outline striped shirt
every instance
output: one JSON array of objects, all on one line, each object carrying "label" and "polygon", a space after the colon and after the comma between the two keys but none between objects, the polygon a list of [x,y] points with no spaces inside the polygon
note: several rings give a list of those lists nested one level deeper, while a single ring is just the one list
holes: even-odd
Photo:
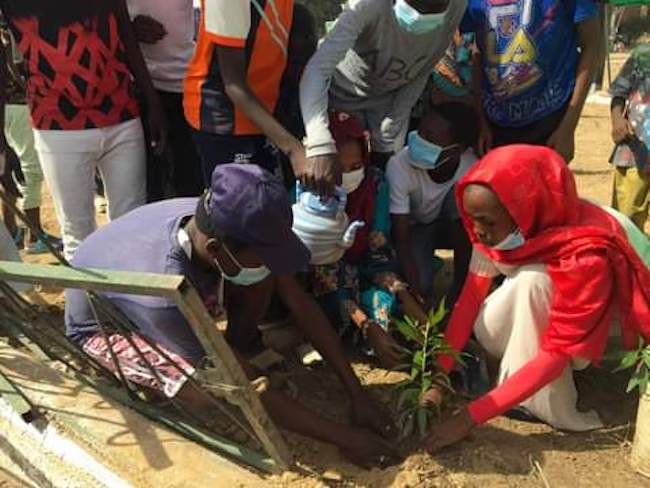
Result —
[{"label": "striped shirt", "polygon": [[293,13],[294,0],[202,0],[202,11],[199,28],[199,34],[195,54],[189,66],[184,85],[184,104],[186,117],[191,126],[198,130],[223,135],[261,135],[260,129],[235,106],[226,93],[215,47],[220,46],[245,49],[248,87],[272,114],[278,101],[281,80],[287,63],[287,51]]}]

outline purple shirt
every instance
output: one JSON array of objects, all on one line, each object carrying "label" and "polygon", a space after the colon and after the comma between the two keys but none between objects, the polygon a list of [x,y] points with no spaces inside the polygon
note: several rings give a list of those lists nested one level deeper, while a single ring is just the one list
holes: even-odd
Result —
[{"label": "purple shirt", "polygon": [[[181,224],[194,214],[199,199],[193,198],[184,198],[164,201],[140,207],[110,223],[89,236],[76,251],[72,264],[77,267],[182,275],[187,278],[203,297],[216,292],[221,280],[218,273],[207,272],[192,263],[178,241],[178,232]],[[113,293],[105,293],[104,296],[111,300],[136,326],[140,334],[193,362],[198,362],[204,357],[204,351],[184,317],[173,302],[167,298]],[[84,291],[70,288],[66,292],[65,320],[67,337],[78,343],[82,343],[89,337],[101,331],[90,307]]]}]

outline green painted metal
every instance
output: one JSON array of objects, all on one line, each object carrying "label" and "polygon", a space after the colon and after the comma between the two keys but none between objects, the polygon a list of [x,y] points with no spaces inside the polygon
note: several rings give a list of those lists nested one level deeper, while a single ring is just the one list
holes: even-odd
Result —
[{"label": "green painted metal", "polygon": [[[259,403],[259,399],[252,391],[239,406],[255,428],[257,435],[262,437],[264,446],[273,456],[265,455],[198,427],[196,422],[191,422],[136,397],[132,397],[124,389],[99,380],[86,378],[84,374],[62,358],[55,355],[43,342],[32,337],[37,322],[42,321],[40,317],[29,316],[29,307],[25,310],[19,300],[0,307],[0,317],[4,316],[8,332],[26,346],[39,358],[66,362],[71,374],[80,381],[112,399],[129,407],[150,419],[218,453],[263,472],[274,473],[287,469],[290,456],[282,438]],[[65,266],[39,265],[0,261],[0,282],[18,282],[53,287],[82,289],[91,292],[96,300],[95,292],[110,292],[165,297],[176,303],[193,326],[200,324],[197,331],[203,340],[206,329],[212,331],[213,324],[197,294],[182,276],[140,273],[95,269],[77,269]],[[241,380],[242,387],[250,385],[227,345],[219,341],[214,350],[215,343],[211,340],[203,346],[213,351],[212,355],[224,369],[229,384]],[[11,298],[12,292],[3,288],[0,295]],[[80,352],[65,348],[70,353]],[[251,401],[257,408],[250,408]],[[188,296],[195,298],[188,301]]]},{"label": "green painted metal", "polygon": [[605,2],[612,6],[622,7],[641,6],[645,6],[650,5],[650,0],[609,0]]},{"label": "green painted metal", "polygon": [[0,278],[6,281],[27,283],[38,285],[66,288],[74,288],[104,292],[116,292],[128,294],[153,295],[169,298],[173,298],[185,280],[182,276],[172,275],[118,271],[87,268],[73,268],[61,266],[29,264],[6,261],[0,261]]}]

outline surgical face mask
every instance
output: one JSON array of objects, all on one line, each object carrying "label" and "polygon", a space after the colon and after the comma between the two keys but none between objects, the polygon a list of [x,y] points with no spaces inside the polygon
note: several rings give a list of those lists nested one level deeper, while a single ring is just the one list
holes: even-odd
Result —
[{"label": "surgical face mask", "polygon": [[426,140],[420,136],[418,132],[416,130],[409,132],[408,139],[408,150],[412,165],[418,168],[426,170],[433,170],[445,163],[449,158],[449,153],[457,150],[459,146],[455,144],[450,146],[442,147]]},{"label": "surgical face mask", "polygon": [[220,271],[224,279],[236,285],[243,286],[251,286],[261,282],[269,276],[272,272],[264,265],[254,268],[246,268],[241,265],[230,251],[226,245],[222,245],[229,258],[241,269],[237,275],[231,276],[225,273],[221,266],[216,258],[213,259],[214,264]]},{"label": "surgical face mask", "polygon": [[517,249],[525,244],[525,239],[520,230],[518,229],[510,234],[503,240],[498,244],[492,247],[495,249],[504,251]]},{"label": "surgical face mask", "polygon": [[365,177],[365,171],[364,166],[356,170],[342,174],[342,186],[346,191],[349,194],[357,190],[363,181]]},{"label": "surgical face mask", "polygon": [[446,12],[431,14],[423,14],[408,4],[406,0],[396,0],[394,6],[394,12],[399,25],[403,29],[412,34],[419,35],[423,35],[431,32],[443,24],[445,18]]}]

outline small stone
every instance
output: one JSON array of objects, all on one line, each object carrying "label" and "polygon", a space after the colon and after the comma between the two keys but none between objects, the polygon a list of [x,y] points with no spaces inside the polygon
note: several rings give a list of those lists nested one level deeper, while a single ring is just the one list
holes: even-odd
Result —
[{"label": "small stone", "polygon": [[342,481],[343,479],[342,475],[341,474],[337,472],[332,470],[327,470],[329,471],[325,471],[322,475],[323,479],[324,479],[331,481]]}]

